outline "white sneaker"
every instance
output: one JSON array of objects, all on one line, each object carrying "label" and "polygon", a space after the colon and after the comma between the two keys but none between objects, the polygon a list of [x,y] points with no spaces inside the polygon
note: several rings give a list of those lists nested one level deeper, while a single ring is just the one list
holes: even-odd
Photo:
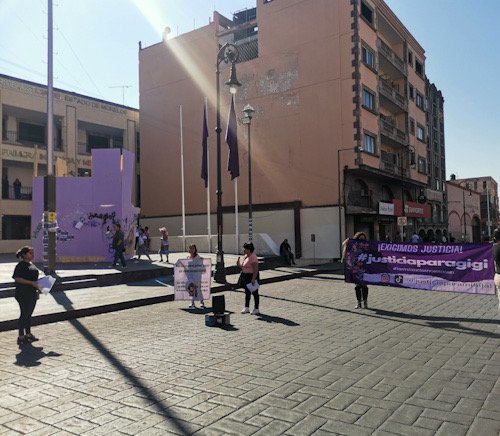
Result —
[{"label": "white sneaker", "polygon": [[205,309],[206,308],[204,302],[201,302],[200,307],[201,309]]},{"label": "white sneaker", "polygon": [[196,307],[194,303],[192,303],[189,305],[189,309],[195,309]]},{"label": "white sneaker", "polygon": [[260,313],[259,309],[256,309],[256,308],[250,313],[253,315],[260,315]]},{"label": "white sneaker", "polygon": [[249,313],[250,313],[249,309],[250,308],[246,307],[241,311],[242,314]]}]

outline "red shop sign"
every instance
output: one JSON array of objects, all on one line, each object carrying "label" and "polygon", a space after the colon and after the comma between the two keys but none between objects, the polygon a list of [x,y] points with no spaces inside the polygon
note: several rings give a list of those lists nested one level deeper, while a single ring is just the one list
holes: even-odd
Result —
[{"label": "red shop sign", "polygon": [[394,205],[394,214],[397,216],[403,216],[421,218],[431,218],[431,206],[427,204],[422,204],[414,202],[405,201],[405,210],[403,215],[402,208],[402,201],[398,199],[393,199],[392,201]]}]

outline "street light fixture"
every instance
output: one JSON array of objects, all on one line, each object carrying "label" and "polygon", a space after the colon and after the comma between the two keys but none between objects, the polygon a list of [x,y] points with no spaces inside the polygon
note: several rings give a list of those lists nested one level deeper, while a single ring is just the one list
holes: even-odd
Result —
[{"label": "street light fixture", "polygon": [[[467,236],[466,217],[466,212],[465,193],[465,189],[462,190],[463,198],[463,202],[462,200],[463,206],[463,211],[464,229],[464,242],[467,242]],[[469,196],[472,196],[472,193],[469,189]]]},{"label": "street light fixture", "polygon": [[218,50],[216,65],[216,126],[217,148],[217,189],[216,193],[217,197],[217,242],[216,265],[214,278],[217,283],[226,284],[226,276],[224,263],[223,240],[223,225],[222,202],[221,169],[221,132],[220,109],[220,65],[222,62],[231,64],[230,76],[229,80],[225,83],[229,88],[231,95],[236,94],[238,88],[242,84],[237,80],[236,71],[236,65],[239,55],[238,49],[234,44],[226,43]]},{"label": "street light fixture", "polygon": [[252,204],[252,185],[251,162],[251,136],[250,138],[251,130],[251,121],[255,112],[254,108],[248,104],[242,109],[243,115],[242,122],[247,125],[248,147],[248,236],[250,243],[253,239],[253,227]]}]

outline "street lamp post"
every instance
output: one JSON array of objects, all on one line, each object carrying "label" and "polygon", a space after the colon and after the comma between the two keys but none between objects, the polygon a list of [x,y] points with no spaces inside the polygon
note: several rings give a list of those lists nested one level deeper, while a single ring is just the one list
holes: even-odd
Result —
[{"label": "street lamp post", "polygon": [[229,86],[230,94],[235,94],[238,88],[242,84],[237,80],[236,73],[236,64],[239,54],[237,47],[233,44],[225,43],[219,50],[217,55],[216,70],[216,125],[217,149],[217,189],[216,193],[217,197],[217,242],[216,265],[214,278],[217,283],[226,284],[226,276],[224,263],[223,240],[223,224],[222,201],[221,170],[221,131],[220,108],[220,62],[231,63],[230,79],[225,84]]},{"label": "street lamp post", "polygon": [[242,111],[243,115],[242,122],[247,125],[248,147],[248,238],[250,242],[253,240],[253,227],[252,204],[252,182],[251,159],[251,121],[255,112],[253,107],[251,105],[247,104]]},{"label": "street lamp post", "polygon": [[[410,167],[415,166],[415,149],[412,145],[408,145],[408,150],[401,153],[401,159],[400,163],[401,167],[401,195],[402,213],[402,217],[405,217],[405,174],[406,169],[404,163],[404,156],[408,153],[406,161],[408,165],[408,174]],[[405,226],[404,223],[401,227],[401,241],[404,241],[404,230]]]},{"label": "street lamp post", "polygon": [[464,242],[467,242],[467,235],[466,218],[466,214],[465,195],[465,190],[462,190],[463,198],[463,211],[464,229]]},{"label": "street lamp post", "polygon": [[44,220],[47,220],[49,225],[47,239],[47,266],[45,269],[45,274],[54,274],[56,261],[56,229],[55,225],[56,221],[56,178],[54,174],[53,119],[53,9],[52,0],[48,0],[48,19],[47,74],[47,174],[44,179],[44,209],[45,213]]}]

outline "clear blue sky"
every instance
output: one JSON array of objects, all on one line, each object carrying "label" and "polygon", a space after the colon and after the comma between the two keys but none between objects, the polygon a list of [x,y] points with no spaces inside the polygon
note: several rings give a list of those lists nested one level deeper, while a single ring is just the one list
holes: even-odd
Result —
[{"label": "clear blue sky", "polygon": [[[500,39],[500,27],[498,23],[500,0],[385,0],[426,51],[426,73],[444,94],[447,164],[447,178],[454,172],[459,178],[492,175],[500,184],[500,165],[495,157],[500,146],[495,127],[500,120],[500,109],[495,102],[500,99],[500,58],[496,52]],[[255,6],[254,0],[54,0],[54,82],[57,87],[122,104],[122,85],[131,87],[124,90],[124,104],[138,108],[138,40],[146,46],[159,42],[164,26],[170,26],[173,36],[207,24],[215,9],[229,17],[233,11]],[[0,0],[0,73],[46,84],[46,56],[47,0]]]}]

